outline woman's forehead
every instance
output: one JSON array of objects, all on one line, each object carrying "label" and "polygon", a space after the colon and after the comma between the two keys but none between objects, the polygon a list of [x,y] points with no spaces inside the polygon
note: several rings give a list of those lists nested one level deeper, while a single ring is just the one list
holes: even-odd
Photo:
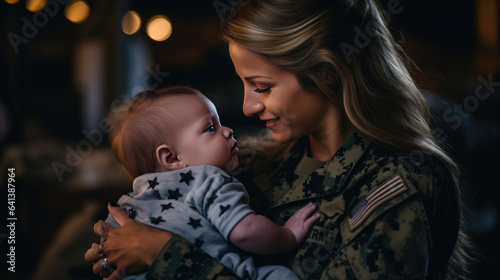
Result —
[{"label": "woman's forehead", "polygon": [[229,49],[230,55],[237,74],[244,80],[250,80],[253,78],[275,78],[280,76],[285,73],[290,72],[274,64],[265,56],[261,54],[248,49],[244,47],[234,43],[229,43]]}]

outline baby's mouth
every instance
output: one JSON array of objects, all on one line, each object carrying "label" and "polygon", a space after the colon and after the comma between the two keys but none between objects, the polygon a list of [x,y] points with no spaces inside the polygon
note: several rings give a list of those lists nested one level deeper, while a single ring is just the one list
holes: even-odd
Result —
[{"label": "baby's mouth", "polygon": [[239,150],[237,146],[237,142],[235,142],[231,148],[231,150],[232,154],[236,155],[237,154]]}]

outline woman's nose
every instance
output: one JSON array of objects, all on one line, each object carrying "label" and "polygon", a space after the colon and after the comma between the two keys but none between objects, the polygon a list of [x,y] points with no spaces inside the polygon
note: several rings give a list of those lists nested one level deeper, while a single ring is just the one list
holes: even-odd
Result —
[{"label": "woman's nose", "polygon": [[243,104],[243,112],[245,116],[250,117],[258,115],[263,111],[265,107],[261,100],[262,96],[252,90],[245,89]]}]

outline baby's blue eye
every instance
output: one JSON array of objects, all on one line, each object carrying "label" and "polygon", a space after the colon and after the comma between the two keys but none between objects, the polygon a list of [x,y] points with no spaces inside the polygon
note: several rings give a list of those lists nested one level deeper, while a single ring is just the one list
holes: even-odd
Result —
[{"label": "baby's blue eye", "polygon": [[215,132],[216,130],[214,125],[212,124],[206,128],[205,131],[206,132]]}]

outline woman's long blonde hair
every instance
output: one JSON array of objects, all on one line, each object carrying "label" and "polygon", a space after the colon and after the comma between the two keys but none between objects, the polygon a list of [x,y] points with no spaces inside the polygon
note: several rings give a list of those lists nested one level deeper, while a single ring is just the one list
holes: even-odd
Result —
[{"label": "woman's long blonde hair", "polygon": [[[384,14],[376,2],[371,0],[319,0],[315,1],[277,0],[270,1],[260,0],[248,0],[241,3],[222,25],[222,31],[224,39],[266,56],[274,64],[286,70],[294,72],[303,87],[319,93],[336,106],[344,115],[342,122],[345,129],[353,127],[363,132],[375,142],[398,149],[434,155],[447,166],[459,185],[459,171],[455,163],[440,146],[434,137],[430,127],[430,114],[427,102],[408,71],[409,60],[405,58],[400,46],[395,43]],[[448,278],[461,278],[466,256],[464,248],[468,244],[462,225],[454,254],[448,264]]]}]

